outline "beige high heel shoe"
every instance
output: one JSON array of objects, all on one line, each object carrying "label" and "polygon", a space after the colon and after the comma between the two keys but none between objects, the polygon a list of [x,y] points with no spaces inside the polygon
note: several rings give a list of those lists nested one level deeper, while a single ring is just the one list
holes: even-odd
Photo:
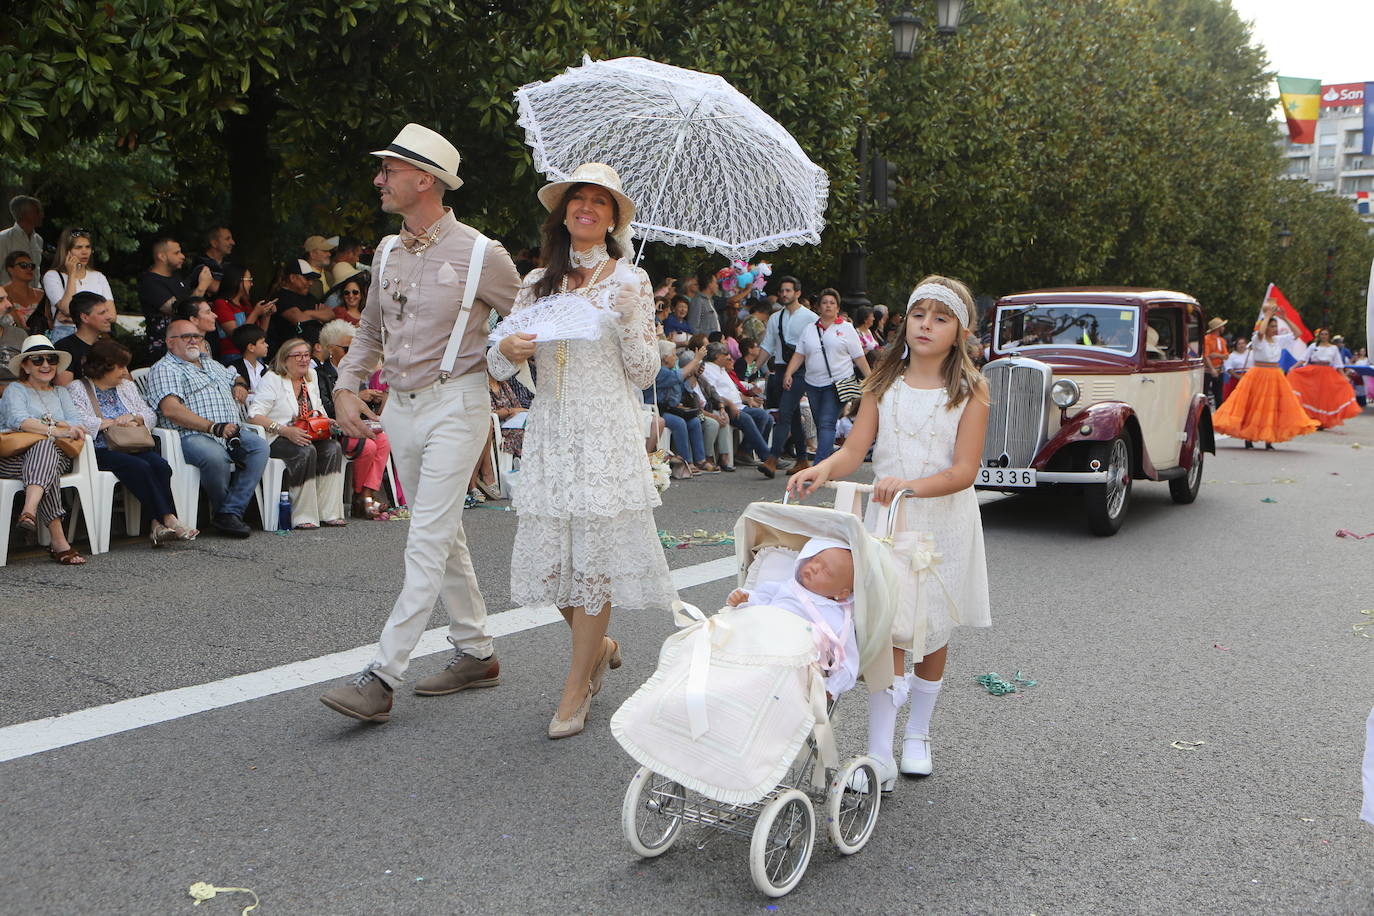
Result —
[{"label": "beige high heel shoe", "polygon": [[592,674],[590,682],[592,695],[599,693],[602,687],[605,673],[608,667],[613,670],[621,667],[622,663],[619,643],[615,640],[605,636],[602,653]]},{"label": "beige high heel shoe", "polygon": [[579,734],[583,731],[593,695],[589,683],[588,690],[581,704],[577,707],[572,716],[566,719],[561,719],[555,714],[548,727],[548,738],[553,739],[560,739],[569,737]]}]

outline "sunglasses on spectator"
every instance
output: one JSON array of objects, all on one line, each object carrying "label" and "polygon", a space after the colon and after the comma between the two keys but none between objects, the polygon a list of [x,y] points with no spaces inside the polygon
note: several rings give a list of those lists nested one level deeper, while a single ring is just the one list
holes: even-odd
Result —
[{"label": "sunglasses on spectator", "polygon": [[31,261],[18,261],[12,266],[28,270],[31,270],[35,268],[35,263]]},{"label": "sunglasses on spectator", "polygon": [[81,228],[75,228],[71,230],[70,229],[69,238],[85,238],[90,239],[91,235],[89,231]]},{"label": "sunglasses on spectator", "polygon": [[180,335],[175,335],[170,339],[179,340],[189,343],[206,340],[203,335],[193,334],[184,334]]},{"label": "sunglasses on spectator", "polygon": [[361,296],[361,292],[357,290],[347,290],[342,293],[343,296],[350,297],[356,297]]},{"label": "sunglasses on spectator", "polygon": [[46,364],[55,366],[59,364],[61,358],[56,354],[41,354],[33,356],[26,357],[25,361],[37,366]]}]

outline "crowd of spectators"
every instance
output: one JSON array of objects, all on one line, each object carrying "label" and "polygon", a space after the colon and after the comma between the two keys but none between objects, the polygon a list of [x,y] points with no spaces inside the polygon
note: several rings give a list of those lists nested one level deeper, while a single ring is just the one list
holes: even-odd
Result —
[{"label": "crowd of spectators", "polygon": [[[62,228],[55,246],[44,245],[42,202],[24,195],[9,202],[14,223],[0,235],[0,385],[5,385],[2,430],[44,432],[45,442],[0,461],[0,478],[20,479],[27,485],[17,527],[22,535],[47,529],[53,559],[72,566],[86,561],[64,537],[60,478],[90,438],[97,468],[111,472],[136,498],[153,546],[196,538],[200,533],[177,518],[165,441],[174,436],[182,460],[198,470],[211,530],[229,537],[249,537],[248,513],[269,457],[282,461],[294,528],[345,525],[345,466],[351,471],[351,516],[382,519],[403,494],[388,494],[384,482],[390,447],[378,423],[374,439],[350,439],[329,424],[338,367],[361,319],[370,277],[358,238],[310,235],[258,293],[252,270],[234,260],[236,241],[229,226],[213,225],[187,251],[180,239],[164,234],[148,241],[146,268],[135,277],[136,303],[116,303],[90,230]],[[826,455],[845,431],[845,410],[833,383],[867,373],[866,354],[881,346],[892,320],[881,307],[844,314],[833,289],[808,297],[795,277],[778,278],[775,294],[724,295],[716,271],[684,279],[667,278],[654,294],[662,366],[654,385],[644,391],[649,451],[666,429],[673,476],[682,479],[754,466],[768,477]],[[489,385],[501,463],[518,469],[526,415],[535,394],[519,379]],[[469,484],[468,505],[503,496],[490,447]],[[141,313],[147,368],[140,368],[117,328],[120,304],[125,314]],[[378,365],[360,395],[375,412],[383,409],[388,395]],[[517,267],[525,273],[542,263],[538,248],[517,251]]]}]

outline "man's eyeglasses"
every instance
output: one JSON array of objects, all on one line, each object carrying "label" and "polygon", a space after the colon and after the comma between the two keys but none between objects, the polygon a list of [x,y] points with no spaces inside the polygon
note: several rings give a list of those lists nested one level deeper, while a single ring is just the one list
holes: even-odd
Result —
[{"label": "man's eyeglasses", "polygon": [[60,363],[60,357],[56,354],[40,354],[34,356],[26,357],[25,361],[37,366],[46,364],[55,366]]},{"label": "man's eyeglasses", "polygon": [[186,343],[192,343],[202,341],[206,339],[203,335],[193,334],[184,334],[180,335],[175,335],[170,339],[179,340]]},{"label": "man's eyeglasses", "polygon": [[383,177],[384,183],[389,182],[393,173],[408,171],[424,171],[417,168],[407,167],[399,168],[383,164],[380,168],[380,172]]},{"label": "man's eyeglasses", "polygon": [[34,262],[30,261],[18,261],[12,266],[28,270],[33,270],[36,266]]}]

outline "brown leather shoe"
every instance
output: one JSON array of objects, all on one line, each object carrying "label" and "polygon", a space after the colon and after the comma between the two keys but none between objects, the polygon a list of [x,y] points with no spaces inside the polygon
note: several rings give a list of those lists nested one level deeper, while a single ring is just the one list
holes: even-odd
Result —
[{"label": "brown leather shoe", "polygon": [[428,696],[446,695],[467,689],[496,686],[500,683],[500,665],[495,654],[486,659],[479,659],[460,649],[455,649],[453,656],[441,671],[417,682],[413,688],[415,695]]},{"label": "brown leather shoe", "polygon": [[758,465],[759,471],[767,478],[772,479],[775,477],[777,469],[777,457],[770,457]]},{"label": "brown leather shoe", "polygon": [[812,466],[811,462],[804,459],[799,459],[788,472],[789,476],[798,472],[806,470]]},{"label": "brown leather shoe", "polygon": [[337,712],[362,721],[381,723],[389,721],[394,691],[370,670],[365,670],[346,685],[332,689],[321,696],[321,702]]}]

